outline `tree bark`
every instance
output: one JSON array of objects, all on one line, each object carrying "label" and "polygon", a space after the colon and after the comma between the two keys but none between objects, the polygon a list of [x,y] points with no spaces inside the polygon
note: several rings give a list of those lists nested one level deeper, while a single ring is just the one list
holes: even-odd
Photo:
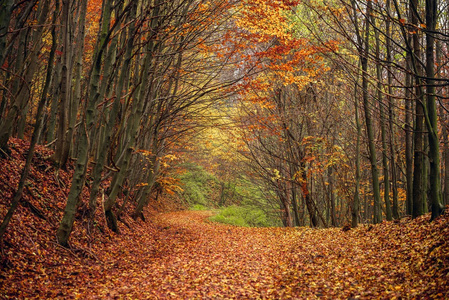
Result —
[{"label": "tree bark", "polygon": [[430,192],[429,194],[432,213],[431,218],[432,220],[441,215],[444,209],[442,202],[440,164],[440,152],[439,145],[438,122],[435,92],[436,94],[435,83],[435,63],[434,50],[435,40],[434,33],[436,29],[438,0],[426,0],[426,85],[427,93],[426,97],[427,103],[426,107],[427,111],[426,116],[426,122],[428,131],[429,147],[430,177],[429,175],[430,187]]},{"label": "tree bark", "polygon": [[366,13],[365,35],[364,44],[364,49],[361,55],[362,75],[362,86],[365,120],[366,130],[367,130],[369,157],[371,166],[372,180],[372,185],[374,197],[374,208],[373,223],[380,223],[382,219],[381,213],[379,180],[378,176],[377,159],[376,148],[374,136],[374,126],[371,115],[372,104],[369,100],[368,85],[368,66],[369,46],[370,24],[369,17],[372,13],[372,1],[368,0],[367,4]]},{"label": "tree bark", "polygon": [[[420,59],[421,53],[418,32],[412,34],[412,43],[410,51],[411,51],[411,61],[412,65],[411,68],[414,72],[415,94],[416,99],[415,112],[414,141],[414,162],[413,185],[413,196],[412,217],[415,218],[423,214],[424,189],[423,176],[425,176],[424,171],[424,96],[420,76],[422,73],[418,62]],[[418,0],[410,0],[410,22],[417,27],[419,26],[418,21],[417,8],[418,10]]]},{"label": "tree bark", "polygon": [[[411,88],[412,80],[411,75],[407,73],[405,76],[405,86],[406,84],[405,93],[405,152],[406,174],[406,214],[411,216],[413,211],[413,155],[414,151],[413,136],[413,132],[412,115],[413,107],[411,99]],[[410,55],[411,54],[407,53],[407,61],[411,62],[410,61]]]},{"label": "tree bark", "polygon": [[[116,86],[115,97],[112,108],[109,112],[109,117],[104,129],[104,135],[98,144],[98,152],[95,166],[92,174],[93,180],[91,187],[90,197],[89,201],[90,213],[91,218],[93,218],[96,206],[96,199],[99,189],[102,173],[106,159],[106,155],[112,142],[112,138],[113,128],[119,113],[120,105],[122,97],[124,91],[128,89],[125,85],[126,79],[129,74],[129,70],[132,57],[132,53],[134,42],[135,27],[132,23],[128,29],[125,58],[122,66],[121,67],[120,75]],[[137,3],[134,3],[133,6],[130,21],[134,19],[137,9]],[[116,47],[118,45],[113,43],[112,47]],[[110,217],[112,212],[108,211]]]},{"label": "tree bark", "polygon": [[62,0],[62,17],[63,36],[62,67],[60,87],[60,96],[58,108],[58,125],[56,147],[53,159],[57,168],[64,168],[68,159],[68,152],[66,139],[67,139],[68,116],[71,93],[71,51],[69,45],[71,45],[70,37],[71,23],[72,23],[70,11],[71,1],[67,0]]},{"label": "tree bark", "polygon": [[[386,211],[386,219],[391,222],[392,219],[392,213],[390,199],[390,186],[389,169],[387,147],[386,127],[387,119],[385,113],[382,91],[383,87],[382,76],[382,70],[380,58],[380,42],[379,33],[377,27],[374,30],[376,43],[375,48],[376,67],[377,85],[377,98],[379,106],[380,116],[381,135],[382,147],[382,162],[383,166],[384,186],[384,199]],[[375,25],[375,20],[373,15],[371,15],[371,21],[374,27]]]},{"label": "tree bark", "polygon": [[88,130],[92,127],[94,120],[94,114],[97,101],[99,97],[98,88],[103,54],[111,33],[109,27],[111,16],[111,8],[114,0],[107,0],[103,10],[103,19],[100,38],[94,56],[93,63],[94,65],[91,77],[86,111],[84,119],[84,127],[81,131],[78,153],[72,182],[63,216],[56,234],[58,243],[64,246],[68,246],[68,240],[73,227],[77,205],[84,185],[88,159],[89,147]]},{"label": "tree bark", "polygon": [[390,164],[393,202],[392,215],[394,219],[399,219],[398,187],[398,181],[396,161],[396,132],[395,125],[396,119],[394,111],[394,105],[392,96],[393,94],[392,81],[393,83],[392,65],[391,42],[392,37],[391,32],[391,20],[389,16],[391,15],[391,4],[390,0],[386,0],[386,10],[387,14],[386,23],[386,57],[387,63],[386,67],[387,71],[387,86],[388,90],[387,97],[388,109],[389,123],[390,145]]}]

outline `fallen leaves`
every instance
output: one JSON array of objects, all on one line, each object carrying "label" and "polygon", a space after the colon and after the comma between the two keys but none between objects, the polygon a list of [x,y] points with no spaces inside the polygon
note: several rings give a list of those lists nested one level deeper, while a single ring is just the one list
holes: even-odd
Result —
[{"label": "fallen leaves", "polygon": [[[101,231],[89,229],[81,215],[76,224],[70,250],[56,244],[54,235],[56,222],[61,216],[60,206],[66,192],[66,174],[61,172],[57,181],[41,157],[41,172],[48,172],[45,178],[33,171],[30,189],[39,193],[41,198],[27,194],[25,199],[45,214],[46,219],[39,218],[26,206],[20,206],[8,230],[4,245],[0,276],[0,299],[203,299],[316,299],[447,299],[449,295],[449,213],[430,223],[428,215],[415,220],[403,219],[399,222],[387,222],[369,227],[365,226],[345,231],[341,229],[279,228],[243,228],[213,223],[207,220],[211,212],[193,211],[158,214],[152,213],[147,223],[125,219],[131,228],[123,226],[121,235],[112,234],[105,228]],[[17,177],[14,170],[0,174],[1,193],[0,214],[4,215],[7,204],[6,198],[11,192],[9,179]],[[20,154],[12,148],[16,160],[5,161],[12,170],[17,165]],[[44,184],[46,191],[39,186]]]},{"label": "fallen leaves", "polygon": [[[19,290],[25,291],[20,297],[39,297],[51,295],[56,298],[116,298],[209,299],[292,299],[319,298],[328,299],[357,298],[364,299],[425,298],[442,299],[448,296],[448,274],[447,215],[435,223],[429,223],[425,217],[414,221],[403,220],[401,224],[386,223],[376,226],[369,232],[365,226],[344,233],[341,229],[314,230],[306,228],[242,228],[205,222],[209,212],[190,211],[155,215],[151,224],[140,223],[135,232],[128,232],[126,236],[114,236],[108,244],[95,250],[101,262],[89,260],[75,260],[65,256],[68,261],[58,264],[48,265],[49,261],[45,261],[38,265],[25,265],[23,269],[17,266],[15,271],[10,270],[5,277],[12,285],[4,286],[5,295],[11,296]],[[34,289],[23,289],[33,283]],[[419,235],[421,240],[413,240]]]}]

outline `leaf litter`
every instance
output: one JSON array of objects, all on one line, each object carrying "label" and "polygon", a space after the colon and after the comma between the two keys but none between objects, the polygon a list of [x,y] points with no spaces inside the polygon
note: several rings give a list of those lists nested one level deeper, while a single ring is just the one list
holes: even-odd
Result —
[{"label": "leaf litter", "polygon": [[[346,231],[339,228],[324,229],[296,228],[245,228],[208,222],[211,212],[197,211],[183,211],[160,213],[150,209],[146,211],[147,222],[135,221],[125,215],[118,235],[109,231],[102,215],[98,211],[93,228],[89,224],[81,206],[70,242],[72,248],[63,248],[56,243],[55,234],[69,186],[70,167],[55,174],[48,157],[51,153],[43,147],[39,148],[23,200],[8,229],[2,247],[0,279],[0,299],[449,299],[449,212],[431,223],[429,214],[413,220],[405,218],[395,222],[386,222],[376,225],[365,225]],[[3,220],[20,174],[25,148],[20,140],[13,140],[11,159],[0,161],[5,171],[0,174],[0,215]]]}]

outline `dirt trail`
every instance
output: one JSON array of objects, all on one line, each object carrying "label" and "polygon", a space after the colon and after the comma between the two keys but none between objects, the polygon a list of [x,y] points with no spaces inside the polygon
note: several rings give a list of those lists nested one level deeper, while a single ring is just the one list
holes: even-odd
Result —
[{"label": "dirt trail", "polygon": [[[19,297],[79,299],[316,299],[352,299],[437,298],[449,297],[448,277],[439,276],[423,255],[424,247],[429,247],[416,235],[441,233],[446,228],[443,223],[429,227],[426,221],[403,224],[387,223],[369,229],[365,227],[345,232],[340,229],[313,230],[308,228],[242,228],[212,223],[206,220],[210,213],[189,211],[156,215],[150,222],[139,227],[131,233],[114,236],[111,241],[95,251],[97,260],[87,259],[74,260],[69,254],[62,261],[46,261],[34,266],[33,272],[25,271],[21,282],[16,281],[5,287],[4,298],[25,284],[33,285],[29,292],[23,292]],[[447,243],[440,244],[436,251],[447,251]],[[426,231],[416,229],[426,225]],[[447,260],[440,267],[446,267]]]}]

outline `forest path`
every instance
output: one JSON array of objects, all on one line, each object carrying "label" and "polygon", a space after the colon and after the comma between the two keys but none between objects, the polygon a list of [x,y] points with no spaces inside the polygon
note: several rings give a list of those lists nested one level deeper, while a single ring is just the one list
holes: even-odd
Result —
[{"label": "forest path", "polygon": [[53,244],[57,254],[44,256],[30,244],[30,255],[25,259],[13,260],[14,268],[5,271],[0,277],[0,299],[154,299],[389,299],[402,298],[449,299],[449,257],[447,217],[431,223],[425,218],[412,221],[388,222],[375,226],[364,226],[344,232],[339,228],[327,229],[293,228],[245,228],[213,223],[207,220],[212,212],[196,211],[184,211],[152,215],[146,223],[140,222],[119,235],[111,235],[109,241],[93,243],[90,250],[83,246],[74,244],[72,249],[65,249]]},{"label": "forest path", "polygon": [[[361,228],[344,232],[339,228],[320,230],[305,228],[244,228],[218,224],[206,221],[211,212],[186,211],[158,215],[152,220],[155,232],[142,232],[139,244],[127,253],[117,253],[118,260],[105,274],[108,279],[104,287],[102,297],[152,299],[162,298],[187,299],[347,299],[360,297],[364,299],[401,297],[410,298],[416,295],[425,295],[427,290],[437,288],[440,284],[413,272],[414,265],[418,268],[425,260],[418,255],[414,258],[414,245],[405,241],[411,236],[404,236],[399,224],[389,223],[389,227]],[[432,291],[433,295],[445,296]],[[392,234],[386,238],[385,233]],[[418,239],[415,246],[419,247]]]}]

